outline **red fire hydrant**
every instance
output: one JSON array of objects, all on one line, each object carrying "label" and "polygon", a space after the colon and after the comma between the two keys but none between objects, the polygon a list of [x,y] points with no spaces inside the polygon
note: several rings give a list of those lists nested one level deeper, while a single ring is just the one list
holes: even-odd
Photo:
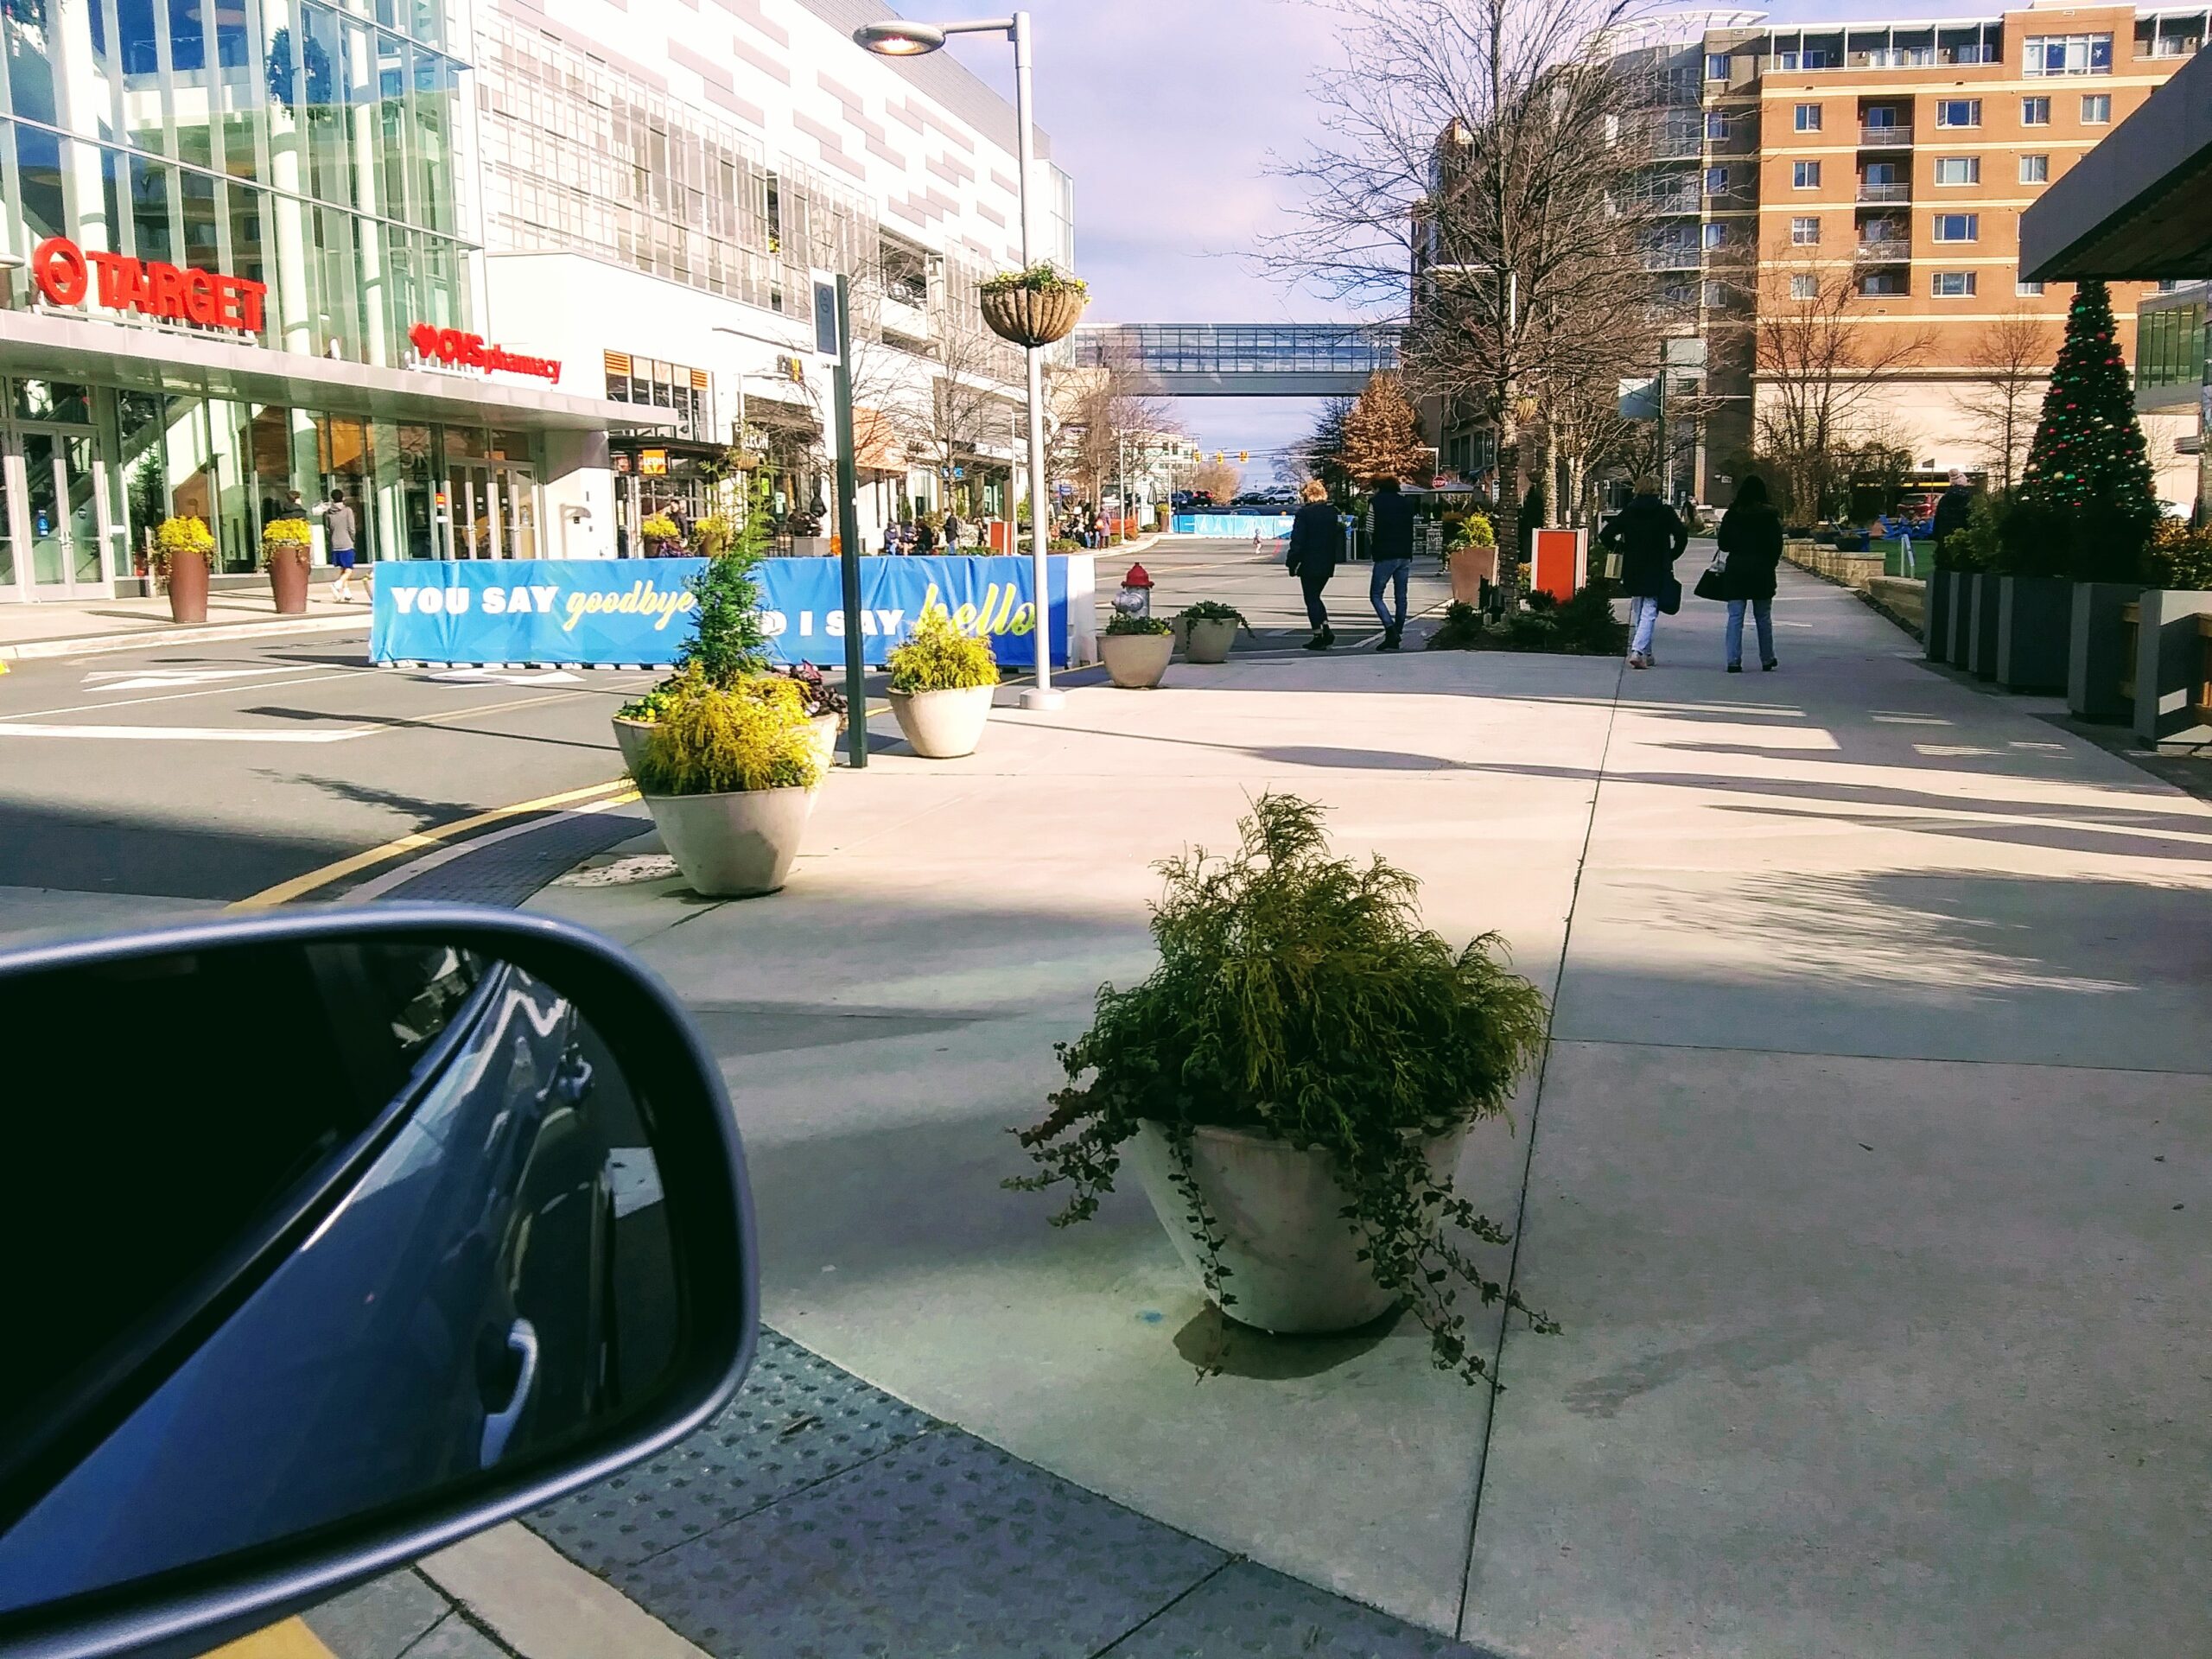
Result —
[{"label": "red fire hydrant", "polygon": [[1153,580],[1141,563],[1134,563],[1125,576],[1112,604],[1118,613],[1133,616],[1148,617]]}]

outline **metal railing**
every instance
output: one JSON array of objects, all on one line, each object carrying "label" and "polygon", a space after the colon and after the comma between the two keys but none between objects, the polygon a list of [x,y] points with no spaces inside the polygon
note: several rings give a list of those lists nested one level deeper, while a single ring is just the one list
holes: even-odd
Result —
[{"label": "metal railing", "polygon": [[1860,128],[1859,146],[1881,148],[1910,146],[1913,139],[1913,128],[1908,124],[1884,126],[1864,125]]},{"label": "metal railing", "polygon": [[2140,604],[2133,602],[2123,607],[2120,613],[2122,626],[2122,645],[2118,687],[2119,696],[2132,703],[2136,694],[2135,677],[2139,644]]},{"label": "metal railing", "polygon": [[1901,263],[1910,259],[1910,241],[1903,239],[1867,239],[1859,243],[1854,251],[1854,259],[1859,263]]},{"label": "metal railing", "polygon": [[1861,181],[1858,187],[1857,199],[1859,203],[1897,204],[1910,200],[1910,186],[1907,183],[1872,183]]}]

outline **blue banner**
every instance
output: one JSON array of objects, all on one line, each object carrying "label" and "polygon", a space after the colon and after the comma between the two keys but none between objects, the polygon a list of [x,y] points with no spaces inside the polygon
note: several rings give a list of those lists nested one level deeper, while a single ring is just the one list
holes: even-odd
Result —
[{"label": "blue banner", "polygon": [[1219,513],[1201,512],[1171,515],[1171,533],[1211,537],[1249,539],[1256,530],[1263,538],[1273,539],[1289,535],[1293,518],[1287,514]]},{"label": "blue banner", "polygon": [[[688,588],[706,561],[674,559],[391,562],[376,563],[370,653],[372,662],[517,663],[592,665],[669,664],[696,632],[695,601]],[[1028,557],[873,557],[860,560],[864,660],[879,665],[925,609],[943,610],[964,631],[988,638],[1001,666],[1034,665],[1033,566]],[[836,558],[766,558],[754,569],[763,593],[762,618],[773,649],[782,659],[834,666],[845,660],[841,566]],[[1069,559],[1048,560],[1049,601],[1055,663],[1070,662]]]}]

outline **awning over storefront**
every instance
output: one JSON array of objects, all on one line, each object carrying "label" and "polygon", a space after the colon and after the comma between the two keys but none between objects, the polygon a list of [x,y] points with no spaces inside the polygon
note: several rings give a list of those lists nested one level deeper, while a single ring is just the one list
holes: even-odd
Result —
[{"label": "awning over storefront", "polygon": [[2212,53],[2200,53],[2047,191],[2021,218],[2019,273],[2027,281],[2201,278],[2212,270]]},{"label": "awning over storefront", "polygon": [[147,391],[307,408],[323,413],[414,423],[491,426],[524,430],[565,430],[655,433],[674,429],[673,417],[666,411],[485,377],[410,368],[389,368],[265,349],[191,334],[93,321],[35,312],[0,311],[0,370],[16,374],[112,384]]}]

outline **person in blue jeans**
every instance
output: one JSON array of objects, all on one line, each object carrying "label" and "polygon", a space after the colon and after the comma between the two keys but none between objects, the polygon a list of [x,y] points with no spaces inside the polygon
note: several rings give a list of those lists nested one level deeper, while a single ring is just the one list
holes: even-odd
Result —
[{"label": "person in blue jeans", "polygon": [[[1408,577],[1413,550],[1414,509],[1395,477],[1382,477],[1373,481],[1370,508],[1371,561],[1370,601],[1384,631],[1378,652],[1398,652],[1406,620]],[[1385,586],[1395,589],[1395,613],[1384,606]]]},{"label": "person in blue jeans", "polygon": [[1742,672],[1744,620],[1747,607],[1754,615],[1762,670],[1770,671],[1779,666],[1774,649],[1771,612],[1783,538],[1783,526],[1761,478],[1745,477],[1716,532],[1718,549],[1727,558],[1721,577],[1722,596],[1727,606],[1725,651],[1726,672]]},{"label": "person in blue jeans", "polygon": [[1688,545],[1688,532],[1675,512],[1660,499],[1656,480],[1645,477],[1637,479],[1632,500],[1602,529],[1599,539],[1601,544],[1623,555],[1622,589],[1628,597],[1631,638],[1628,663],[1631,669],[1647,669],[1654,664],[1654,637],[1662,595],[1673,583],[1673,564]]}]

